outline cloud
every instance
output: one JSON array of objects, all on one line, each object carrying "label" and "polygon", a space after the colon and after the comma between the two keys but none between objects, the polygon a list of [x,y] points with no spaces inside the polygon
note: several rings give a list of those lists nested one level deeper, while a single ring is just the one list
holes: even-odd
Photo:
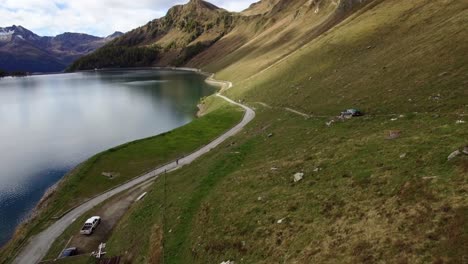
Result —
[{"label": "cloud", "polygon": [[236,0],[238,1],[230,0],[215,0],[210,2],[225,9],[231,11],[241,11],[245,9],[255,2],[257,2],[260,0]]},{"label": "cloud", "polygon": [[[0,0],[0,27],[15,25],[21,25],[31,30],[40,35],[56,35],[65,32],[78,32],[87,33],[100,36],[105,36],[117,31],[121,31],[125,32],[147,23],[147,22],[164,15],[171,6],[185,3],[189,0],[136,0],[134,1],[122,0],[8,0]],[[257,0],[211,0],[212,3],[228,10],[233,11],[241,11]]]}]

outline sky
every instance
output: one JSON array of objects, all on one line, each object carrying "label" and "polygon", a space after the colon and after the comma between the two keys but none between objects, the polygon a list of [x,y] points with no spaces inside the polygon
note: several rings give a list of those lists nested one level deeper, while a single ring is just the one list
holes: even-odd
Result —
[{"label": "sky", "polygon": [[[154,19],[164,16],[169,8],[174,5],[187,3],[189,0],[0,0],[0,27],[5,27],[15,25],[20,25],[28,29],[41,36],[54,36],[66,32],[73,32],[86,33],[98,36],[106,36],[111,34],[116,31],[126,32],[139,26],[141,26]],[[257,0],[207,0],[210,2],[229,11],[240,11],[246,8],[252,3],[259,1]]]}]

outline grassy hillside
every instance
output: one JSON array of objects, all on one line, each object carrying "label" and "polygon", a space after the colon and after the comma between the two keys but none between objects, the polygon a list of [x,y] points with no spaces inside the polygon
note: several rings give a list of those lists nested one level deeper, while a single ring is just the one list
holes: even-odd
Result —
[{"label": "grassy hillside", "polygon": [[188,65],[200,67],[212,72],[223,70],[237,73],[233,81],[242,80],[276,62],[335,25],[349,13],[350,9],[340,10],[330,1],[320,1],[316,2],[296,0],[294,1],[280,1],[268,12],[260,16],[253,16],[248,20],[241,23],[228,34],[214,45],[191,60]]},{"label": "grassy hillside", "polygon": [[[194,164],[159,180],[150,193],[151,198],[132,208],[119,224],[108,244],[111,255],[122,255],[130,263],[217,263],[228,260],[244,263],[460,263],[466,258],[468,202],[467,194],[468,157],[462,154],[448,162],[448,154],[465,146],[468,135],[466,124],[457,120],[466,120],[467,76],[466,40],[467,4],[460,1],[372,1],[354,10],[352,15],[304,43],[300,43],[289,53],[279,48],[282,34],[262,35],[234,51],[209,63],[206,68],[218,71],[217,78],[235,80],[235,87],[227,92],[232,97],[242,99],[257,109],[257,118],[243,133]],[[367,113],[365,117],[325,124],[342,110],[350,107],[360,107]],[[294,184],[293,175],[304,172],[304,179]],[[308,30],[322,24],[318,17]],[[297,110],[308,117],[289,112],[286,108]]]},{"label": "grassy hillside", "polygon": [[217,77],[237,80],[238,89],[232,90],[231,94],[269,103],[274,106],[288,106],[312,114],[335,114],[344,108],[353,106],[362,108],[370,114],[395,114],[408,112],[461,114],[466,112],[467,84],[468,59],[465,55],[468,48],[464,43],[468,33],[460,27],[467,22],[467,4],[459,1],[379,1],[370,8],[357,13],[333,29],[296,51],[284,60],[245,79],[237,78],[242,74],[240,68],[221,70]]},{"label": "grassy hillside", "polygon": [[[235,86],[226,92],[230,97],[243,101],[256,109],[257,117],[244,131],[193,164],[159,179],[142,202],[132,206],[119,222],[108,240],[108,255],[122,256],[125,263],[219,263],[230,260],[240,263],[464,263],[468,241],[468,155],[461,154],[449,160],[449,154],[468,145],[466,121],[468,90],[467,30],[468,4],[455,0],[413,0],[337,1],[279,0],[256,4],[245,13],[236,15],[228,31],[208,47],[193,52],[186,64],[216,72],[216,78],[234,81]],[[336,117],[344,108],[358,107],[367,114],[363,117],[340,120]],[[178,38],[177,31],[172,30],[160,38]],[[296,183],[293,176],[303,172],[303,178]],[[178,58],[168,48],[166,58]],[[222,14],[226,12],[210,6],[210,10]],[[213,115],[223,110],[208,109]]]},{"label": "grassy hillside", "polygon": [[[407,263],[419,263],[443,260],[452,263],[460,263],[464,253],[463,243],[467,242],[466,229],[466,188],[467,158],[460,158],[448,164],[445,157],[467,136],[463,127],[446,127],[446,121],[440,119],[409,117],[395,123],[386,118],[352,120],[329,128],[325,126],[325,118],[316,118],[307,120],[290,113],[260,108],[258,119],[243,135],[235,138],[199,162],[159,181],[143,204],[135,206],[121,222],[108,243],[111,255],[123,255],[131,263],[161,263],[164,257],[164,263],[217,263],[230,259],[242,263],[295,263],[372,263],[384,261]],[[415,132],[393,141],[386,139],[386,132],[391,129],[402,129]],[[293,175],[299,172],[305,173],[304,181],[293,183]],[[271,133],[275,134],[270,139],[266,136]]]}]

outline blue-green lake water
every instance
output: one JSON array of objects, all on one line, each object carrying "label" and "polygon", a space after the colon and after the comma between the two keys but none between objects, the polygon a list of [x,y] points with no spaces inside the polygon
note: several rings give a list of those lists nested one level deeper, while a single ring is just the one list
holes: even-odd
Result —
[{"label": "blue-green lake water", "polygon": [[179,71],[133,70],[108,71],[34,76],[19,78],[0,78],[0,246],[8,241],[18,224],[30,213],[47,189],[58,181],[72,168],[96,153],[126,142],[159,134],[189,123],[195,116],[200,98],[213,93],[215,88],[205,84],[203,76],[194,73]]}]

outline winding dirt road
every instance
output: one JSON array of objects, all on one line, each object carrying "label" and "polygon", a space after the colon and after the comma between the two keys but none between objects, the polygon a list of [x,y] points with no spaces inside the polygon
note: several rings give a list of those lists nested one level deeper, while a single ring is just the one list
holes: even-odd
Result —
[{"label": "winding dirt road", "polygon": [[[191,163],[203,155],[215,148],[223,142],[243,129],[248,123],[254,119],[255,113],[251,108],[236,102],[218,93],[217,96],[232,104],[242,107],[245,111],[244,117],[237,125],[208,144],[189,155],[176,161],[167,164],[141,176],[91,199],[70,211],[45,230],[32,238],[28,242],[23,248],[16,258],[13,263],[26,264],[38,263],[45,255],[56,238],[62,234],[69,225],[76,219],[94,207],[111,197],[138,185],[146,181],[153,180],[164,173],[176,170]],[[221,84],[223,88],[222,91],[231,87],[233,83],[218,81],[211,79],[206,82]]]}]

